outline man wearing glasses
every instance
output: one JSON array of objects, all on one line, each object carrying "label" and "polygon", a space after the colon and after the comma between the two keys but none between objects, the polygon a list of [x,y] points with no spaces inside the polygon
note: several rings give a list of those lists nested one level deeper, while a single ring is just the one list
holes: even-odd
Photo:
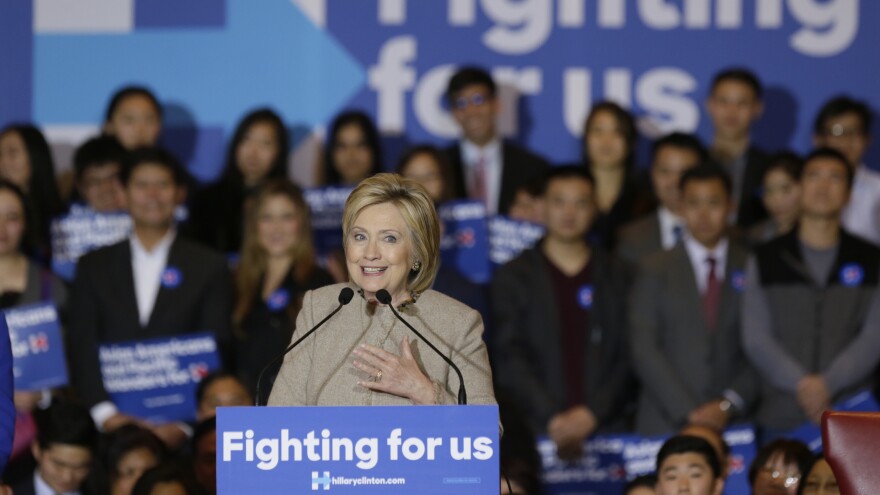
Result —
[{"label": "man wearing glasses", "polygon": [[507,214],[515,196],[518,187],[543,176],[549,165],[544,159],[524,149],[502,140],[497,131],[497,117],[501,106],[496,94],[497,88],[490,75],[482,68],[465,67],[458,70],[450,80],[447,87],[446,96],[454,118],[461,128],[462,136],[460,142],[445,149],[452,167],[453,193],[455,197],[480,200],[486,205],[488,214]]},{"label": "man wearing glasses", "polygon": [[847,230],[876,244],[880,244],[880,173],[867,167],[863,161],[870,143],[871,112],[866,104],[843,95],[826,102],[817,116],[814,126],[814,141],[817,146],[833,148],[842,153],[854,168],[854,181],[849,202],[843,213],[842,220],[843,225]]}]

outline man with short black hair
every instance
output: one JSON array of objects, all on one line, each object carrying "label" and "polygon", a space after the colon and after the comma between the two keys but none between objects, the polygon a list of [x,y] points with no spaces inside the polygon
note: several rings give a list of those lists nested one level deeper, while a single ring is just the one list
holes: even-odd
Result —
[{"label": "man with short black hair", "polygon": [[843,226],[851,233],[858,235],[876,244],[880,244],[880,173],[867,167],[863,160],[870,145],[870,133],[872,118],[871,109],[864,103],[845,96],[839,96],[825,103],[816,118],[814,125],[814,143],[818,146],[830,147],[837,150],[845,156],[854,170],[854,181],[849,201],[842,215]]},{"label": "man with short black hair", "polygon": [[682,213],[688,232],[683,241],[671,250],[659,252],[644,259],[630,297],[630,346],[634,369],[641,385],[636,416],[636,431],[645,435],[668,433],[690,423],[701,424],[721,431],[737,413],[741,417],[758,396],[755,376],[741,348],[739,307],[748,249],[728,237],[727,220],[731,206],[731,184],[726,172],[716,165],[703,165],[686,171],[681,178]]},{"label": "man with short black hair", "polygon": [[89,493],[85,484],[92,467],[98,437],[98,433],[87,409],[70,403],[56,402],[44,410],[39,410],[34,413],[37,430],[36,438],[32,445],[32,452],[37,464],[33,477],[24,480],[12,489],[15,495],[71,495]]},{"label": "man with short black hair", "polygon": [[713,135],[709,148],[712,160],[725,168],[732,178],[735,222],[738,227],[746,228],[765,218],[767,213],[761,200],[761,182],[766,154],[753,144],[751,138],[752,127],[763,114],[763,88],[757,76],[746,68],[728,68],[716,74],[712,81],[706,107],[712,123]]},{"label": "man with short black hair", "polygon": [[653,144],[650,175],[657,206],[653,212],[622,227],[618,233],[617,254],[622,260],[634,265],[646,256],[659,251],[672,249],[682,238],[684,231],[684,223],[681,217],[681,194],[679,184],[681,176],[685,171],[707,161],[707,152],[696,135],[674,132],[659,139]]},{"label": "man with short black hair", "polygon": [[724,489],[724,480],[720,463],[715,451],[709,442],[700,437],[685,435],[679,435],[668,439],[661,448],[656,457],[656,470],[657,480],[656,491],[657,495],[674,495],[685,493],[691,495],[720,495]]},{"label": "man with short black hair", "polygon": [[840,218],[849,196],[853,174],[846,158],[834,149],[818,149],[808,156],[801,171],[802,213],[799,225],[789,233],[757,247],[748,267],[742,312],[744,349],[763,377],[761,399],[756,415],[757,424],[765,429],[765,440],[773,439],[808,420],[818,423],[823,411],[839,400],[871,386],[871,376],[880,357],[880,248],[852,235],[842,227]]},{"label": "man with short black hair", "polygon": [[528,249],[496,272],[491,289],[494,317],[494,359],[496,381],[518,402],[535,433],[546,433],[556,445],[559,457],[571,459],[580,455],[583,441],[594,431],[625,427],[624,409],[631,396],[631,379],[625,344],[625,278],[621,265],[603,251],[587,243],[586,234],[597,214],[592,177],[584,167],[555,167],[549,172],[544,191],[546,235],[535,248]]},{"label": "man with short black hair", "polygon": [[[147,148],[131,152],[123,168],[122,177],[133,228],[130,238],[86,254],[79,262],[71,296],[70,353],[73,383],[91,411],[96,424],[105,431],[112,431],[123,424],[143,421],[120,413],[105,390],[98,355],[98,345],[182,335],[203,331],[212,331],[221,347],[226,343],[230,335],[231,281],[225,259],[220,255],[178,236],[174,220],[175,209],[185,198],[184,172],[177,160],[165,150]],[[180,445],[186,438],[177,424],[152,425],[154,432],[171,446]]]},{"label": "man with short black hair", "polygon": [[124,194],[120,178],[121,168],[126,152],[120,143],[113,136],[100,136],[87,141],[78,148],[74,155],[74,175],[77,193],[84,203],[93,210],[100,213],[109,213],[121,211],[124,207]]},{"label": "man with short black hair", "polygon": [[497,119],[501,106],[497,96],[496,84],[486,71],[477,67],[463,67],[454,74],[447,85],[446,98],[454,118],[461,128],[462,138],[460,142],[446,149],[452,169],[452,188],[454,197],[477,199],[485,204],[489,214],[507,214],[514,199],[517,188],[521,185],[540,178],[546,171],[549,165],[544,159],[522,148],[501,139],[497,129]]}]

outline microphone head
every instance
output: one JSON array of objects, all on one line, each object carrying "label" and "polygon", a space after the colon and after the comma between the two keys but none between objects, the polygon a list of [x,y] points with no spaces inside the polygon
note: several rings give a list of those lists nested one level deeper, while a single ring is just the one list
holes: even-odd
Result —
[{"label": "microphone head", "polygon": [[350,287],[345,287],[340,291],[338,298],[339,303],[343,305],[347,305],[353,298],[354,292]]},{"label": "microphone head", "polygon": [[380,290],[376,292],[376,299],[381,303],[386,305],[391,303],[392,299],[391,295],[388,291],[384,289],[380,289]]}]

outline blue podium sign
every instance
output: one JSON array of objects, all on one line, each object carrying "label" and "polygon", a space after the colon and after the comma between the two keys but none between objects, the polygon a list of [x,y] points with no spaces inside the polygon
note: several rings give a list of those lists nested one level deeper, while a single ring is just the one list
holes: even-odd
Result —
[{"label": "blue podium sign", "polygon": [[66,364],[57,311],[52,303],[36,303],[5,311],[1,320],[8,329],[13,357],[14,390],[39,390],[67,385],[68,381]]},{"label": "blue podium sign", "polygon": [[118,409],[124,413],[158,423],[181,420],[185,421],[194,419],[196,410],[195,391],[197,384],[212,371],[219,368],[219,358],[216,341],[212,333],[206,332],[182,336],[100,345],[99,357],[105,389]]},{"label": "blue podium sign", "polygon": [[359,406],[355,407],[309,407],[217,408],[217,483],[219,495],[258,493],[262,495],[322,492],[361,494],[497,494],[500,488],[499,467],[498,406]]}]

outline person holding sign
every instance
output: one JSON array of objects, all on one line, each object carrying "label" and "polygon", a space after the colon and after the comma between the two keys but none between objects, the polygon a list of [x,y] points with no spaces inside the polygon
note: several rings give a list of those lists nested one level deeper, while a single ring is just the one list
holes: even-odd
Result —
[{"label": "person holding sign", "polygon": [[97,213],[115,213],[124,209],[124,194],[119,177],[122,162],[126,152],[118,140],[111,136],[100,136],[88,140],[75,151],[74,159],[75,200],[80,200],[91,210]]},{"label": "person holding sign", "polygon": [[[298,338],[338,307],[340,311],[329,319],[327,325],[286,356],[269,398],[269,405],[369,405],[452,404],[460,384],[450,365],[423,341],[413,338],[414,333],[403,322],[409,323],[460,370],[470,403],[495,404],[488,356],[482,339],[483,325],[478,312],[456,301],[430,289],[439,263],[439,221],[432,201],[422,186],[399,176],[385,173],[363,180],[347,199],[343,220],[344,249],[351,282],[306,292],[293,337]],[[358,290],[348,307],[342,307],[345,288]]]},{"label": "person holding sign", "polygon": [[[185,196],[182,167],[172,155],[160,149],[146,148],[131,152],[123,169],[123,182],[133,226],[130,238],[87,254],[80,260],[72,292],[70,329],[72,377],[78,393],[91,410],[95,423],[104,430],[112,431],[123,424],[143,421],[120,410],[111,400],[103,382],[98,345],[186,335],[201,331],[212,331],[220,346],[228,342],[230,328],[229,309],[232,303],[230,279],[223,256],[176,236],[173,211]],[[154,432],[170,445],[180,445],[185,439],[184,432],[174,423],[150,425]]]},{"label": "person holding sign", "polygon": [[[42,302],[52,302],[60,309],[65,309],[67,298],[67,290],[63,283],[50,272],[28,258],[24,253],[25,234],[31,226],[27,221],[25,196],[19,188],[9,181],[0,180],[0,311]],[[20,413],[27,414],[34,410],[42,397],[41,391],[15,391],[16,407]]]}]

